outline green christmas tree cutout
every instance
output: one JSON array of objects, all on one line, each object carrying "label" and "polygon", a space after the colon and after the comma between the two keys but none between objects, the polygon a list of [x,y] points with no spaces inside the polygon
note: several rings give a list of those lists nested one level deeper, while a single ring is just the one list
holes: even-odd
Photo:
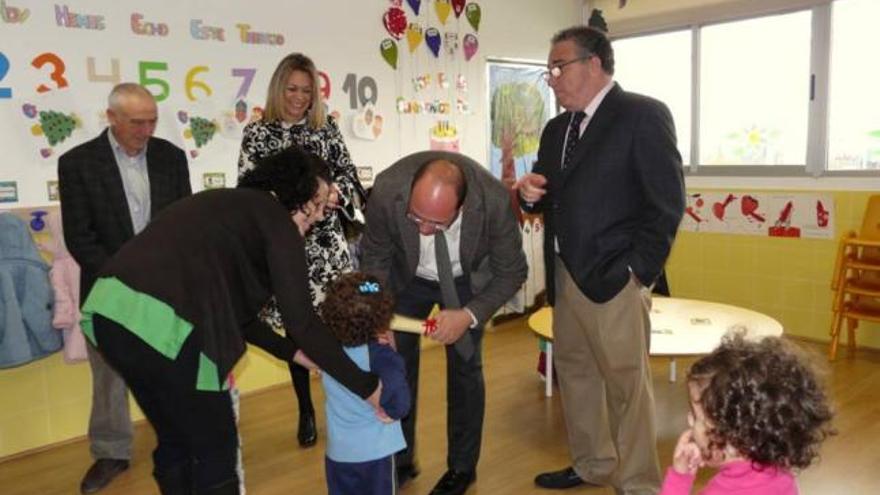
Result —
[{"label": "green christmas tree cutout", "polygon": [[79,124],[78,120],[74,114],[66,115],[57,111],[49,110],[49,111],[39,111],[39,119],[43,134],[45,135],[50,146],[54,146],[64,141],[70,137]]},{"label": "green christmas tree cutout", "polygon": [[190,118],[190,128],[186,130],[184,134],[186,138],[193,138],[195,141],[196,148],[201,148],[212,140],[218,129],[218,126],[216,122],[200,117],[194,116]]},{"label": "green christmas tree cutout", "polygon": [[30,129],[32,135],[37,136],[45,136],[49,146],[39,150],[42,157],[47,158],[53,154],[53,147],[58,144],[62,143],[70,137],[76,129],[82,127],[82,123],[79,117],[74,113],[65,114],[59,111],[52,110],[42,111],[38,111],[36,106],[30,103],[27,103],[22,106],[22,110],[25,116],[30,119],[36,119],[38,123],[33,124]]}]

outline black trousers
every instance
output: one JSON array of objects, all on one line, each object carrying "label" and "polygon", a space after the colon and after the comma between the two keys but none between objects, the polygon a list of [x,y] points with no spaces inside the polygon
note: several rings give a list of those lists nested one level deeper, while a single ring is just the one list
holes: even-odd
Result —
[{"label": "black trousers", "polygon": [[94,321],[95,335],[99,350],[124,379],[137,402],[156,432],[158,444],[153,453],[154,469],[153,473],[163,495],[194,494],[238,494],[237,456],[238,448],[237,430],[231,397],[227,391],[215,392],[198,391],[195,387],[200,353],[195,336],[190,336],[173,362],[148,345],[136,335],[111,320],[96,315]]},{"label": "black trousers", "polygon": [[[464,361],[450,344],[445,346],[446,358],[447,398],[447,467],[460,471],[474,471],[479,458],[485,405],[485,389],[482,369],[481,348],[483,327],[470,330],[476,352],[469,361]],[[417,407],[420,353],[420,335],[396,331],[395,336],[398,351],[404,359],[412,400],[411,412],[402,420],[402,428],[408,447],[396,455],[397,466],[411,466],[415,461]],[[434,304],[443,305],[439,283],[416,277],[407,288],[397,294],[395,313],[421,319],[427,317]],[[460,301],[464,306],[472,297],[468,279],[460,276],[455,282]]]}]

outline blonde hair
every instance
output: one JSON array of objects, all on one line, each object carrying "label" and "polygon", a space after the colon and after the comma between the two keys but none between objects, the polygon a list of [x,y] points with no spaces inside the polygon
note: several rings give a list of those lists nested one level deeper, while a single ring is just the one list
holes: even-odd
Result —
[{"label": "blonde hair", "polygon": [[314,129],[319,129],[325,125],[327,118],[325,108],[321,97],[318,72],[312,60],[304,54],[298,53],[292,53],[283,58],[279,63],[272,76],[267,92],[267,98],[263,117],[264,121],[281,121],[284,117],[284,94],[290,74],[295,71],[302,71],[310,76],[312,83],[312,101],[307,113],[307,120],[310,127]]}]

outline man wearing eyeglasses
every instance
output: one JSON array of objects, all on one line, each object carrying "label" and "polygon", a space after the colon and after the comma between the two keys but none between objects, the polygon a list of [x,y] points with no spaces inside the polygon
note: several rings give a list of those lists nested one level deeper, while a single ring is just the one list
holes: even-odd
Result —
[{"label": "man wearing eyeglasses", "polygon": [[565,112],[548,122],[542,135],[535,169],[515,184],[526,211],[543,212],[545,220],[545,257],[548,301],[553,307],[554,355],[573,465],[564,469],[540,474],[534,480],[540,488],[563,489],[583,485],[613,485],[619,494],[657,494],[661,480],[656,445],[654,403],[648,355],[650,336],[650,289],[663,269],[684,210],[683,171],[672,118],[666,106],[657,100],[624,91],[613,81],[614,59],[610,42],[602,31],[580,25],[555,34],[548,59],[548,82]]},{"label": "man wearing eyeglasses", "polygon": [[[436,329],[429,336],[446,346],[448,422],[448,469],[430,493],[434,495],[458,495],[464,493],[476,478],[476,467],[480,451],[485,397],[480,347],[484,324],[524,283],[528,270],[523,251],[521,234],[505,186],[475,161],[457,153],[431,151],[417,153],[403,158],[377,176],[366,210],[366,227],[362,243],[363,257],[360,268],[389,285],[396,300],[395,313],[420,319],[425,319],[436,303],[444,309],[436,316]],[[415,459],[415,431],[420,341],[419,335],[397,332],[395,336],[397,348],[405,360],[413,407],[402,424],[407,446],[396,458],[399,485],[418,475]]]}]

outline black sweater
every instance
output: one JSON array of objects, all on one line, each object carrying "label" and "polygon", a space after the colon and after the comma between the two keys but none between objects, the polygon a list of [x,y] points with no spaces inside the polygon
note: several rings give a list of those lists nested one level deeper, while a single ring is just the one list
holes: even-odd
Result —
[{"label": "black sweater", "polygon": [[[313,310],[308,289],[303,239],[284,207],[270,193],[246,189],[221,189],[206,191],[178,201],[165,209],[144,231],[122,247],[101,271],[100,277],[115,277],[135,291],[147,294],[171,306],[177,315],[193,325],[192,338],[199,338],[201,351],[217,365],[219,377],[225,376],[245,352],[245,338],[281,359],[290,360],[299,346],[320,368],[359,396],[366,398],[377,388],[378,378],[360,369],[347,357],[338,341],[328,332]],[[258,321],[257,315],[271,295],[275,295],[286,329],[293,341],[283,338]]]}]

